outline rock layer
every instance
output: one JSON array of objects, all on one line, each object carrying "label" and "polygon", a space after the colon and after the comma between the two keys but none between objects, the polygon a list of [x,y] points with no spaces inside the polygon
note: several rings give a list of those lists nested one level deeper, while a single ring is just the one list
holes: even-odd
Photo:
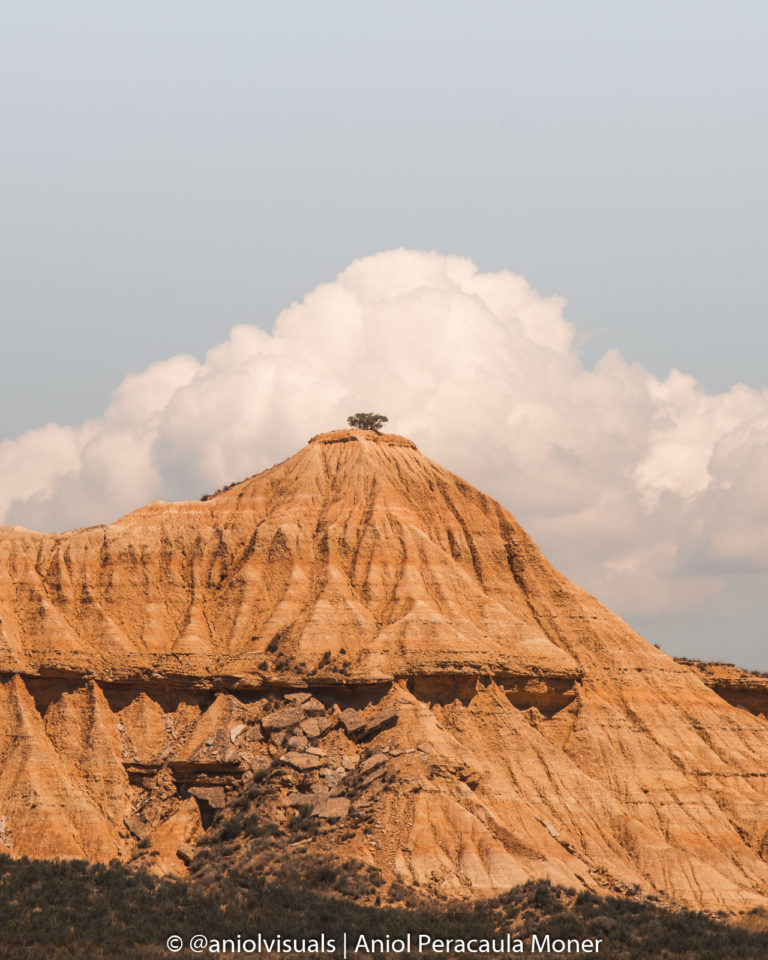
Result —
[{"label": "rock layer", "polygon": [[[768,727],[764,715],[733,705],[694,665],[670,659],[551,567],[514,519],[501,506],[423,455],[405,438],[348,430],[318,436],[291,459],[201,502],[154,503],[108,526],[51,535],[0,527],[0,847],[18,856],[140,859],[158,870],[182,872],[198,839],[245,780],[256,784],[280,770],[288,809],[292,793],[312,789],[312,809],[343,846],[400,881],[457,894],[486,895],[535,876],[581,887],[664,896],[687,906],[735,911],[768,904]],[[376,813],[369,826],[349,830],[363,804]]]},{"label": "rock layer", "polygon": [[714,692],[733,705],[749,711],[763,719],[768,718],[768,675],[744,670],[727,663],[712,663],[678,657],[676,661],[687,664],[700,673],[704,681]]}]

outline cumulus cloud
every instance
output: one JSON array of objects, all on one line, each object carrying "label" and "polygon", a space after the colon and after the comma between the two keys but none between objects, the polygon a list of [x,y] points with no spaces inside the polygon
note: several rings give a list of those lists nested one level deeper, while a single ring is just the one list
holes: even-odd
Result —
[{"label": "cumulus cloud", "polygon": [[739,385],[720,395],[709,395],[690,377],[675,370],[663,381],[610,350],[591,371],[581,361],[559,297],[543,297],[521,277],[507,271],[483,274],[465,258],[398,250],[362,259],[279,314],[271,335],[256,327],[239,326],[201,362],[183,355],[156,364],[120,384],[102,418],[72,428],[49,425],[0,444],[0,521],[55,530],[107,521],[151,499],[192,498],[272,465],[298,449],[311,434],[345,425],[346,415],[364,408],[387,413],[390,428],[414,439],[423,451],[488,492],[516,514],[560,568],[627,616],[677,614],[725,605],[734,578],[748,574],[756,590],[764,590],[768,568],[768,394]]}]

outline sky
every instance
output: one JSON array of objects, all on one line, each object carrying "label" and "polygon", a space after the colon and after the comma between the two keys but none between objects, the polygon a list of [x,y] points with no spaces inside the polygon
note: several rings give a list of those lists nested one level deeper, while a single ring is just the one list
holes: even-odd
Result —
[{"label": "sky", "polygon": [[67,3],[0,4],[0,233],[2,350],[0,354],[0,521],[47,529],[111,520],[152,497],[192,497],[282,459],[319,429],[340,425],[351,403],[383,411],[427,453],[497,497],[522,521],[557,565],[671,653],[721,658],[768,670],[764,623],[768,529],[765,406],[766,119],[765,4],[741,2],[392,2],[76,1]]}]

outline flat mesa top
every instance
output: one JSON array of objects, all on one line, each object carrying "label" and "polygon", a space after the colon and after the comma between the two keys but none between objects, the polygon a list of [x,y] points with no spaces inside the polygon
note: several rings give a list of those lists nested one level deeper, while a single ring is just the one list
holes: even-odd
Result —
[{"label": "flat mesa top", "polygon": [[331,444],[358,441],[365,441],[378,443],[391,446],[399,446],[417,449],[414,442],[404,437],[394,434],[381,434],[371,430],[353,429],[341,429],[319,434],[310,439],[309,443]]}]

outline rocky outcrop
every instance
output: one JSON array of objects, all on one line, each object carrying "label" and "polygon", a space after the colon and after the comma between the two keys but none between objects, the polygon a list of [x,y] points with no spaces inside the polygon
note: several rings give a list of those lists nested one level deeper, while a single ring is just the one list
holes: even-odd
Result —
[{"label": "rocky outcrop", "polygon": [[[328,859],[349,855],[375,865],[386,878],[453,895],[482,896],[534,877],[611,893],[637,891],[694,907],[735,911],[768,905],[768,728],[754,681],[742,684],[739,703],[697,665],[671,660],[550,566],[509,512],[424,456],[406,439],[354,430],[318,436],[290,460],[201,502],[154,503],[110,525],[53,535],[0,527],[0,848],[17,856],[123,858],[162,872],[184,872],[200,839],[252,798],[280,830],[297,811],[323,825],[312,842]],[[262,835],[253,834],[241,853],[268,849]]]},{"label": "rocky outcrop", "polygon": [[708,687],[733,706],[739,707],[763,719],[768,718],[768,674],[744,670],[727,663],[713,663],[676,657],[677,662],[689,665],[699,673]]}]

